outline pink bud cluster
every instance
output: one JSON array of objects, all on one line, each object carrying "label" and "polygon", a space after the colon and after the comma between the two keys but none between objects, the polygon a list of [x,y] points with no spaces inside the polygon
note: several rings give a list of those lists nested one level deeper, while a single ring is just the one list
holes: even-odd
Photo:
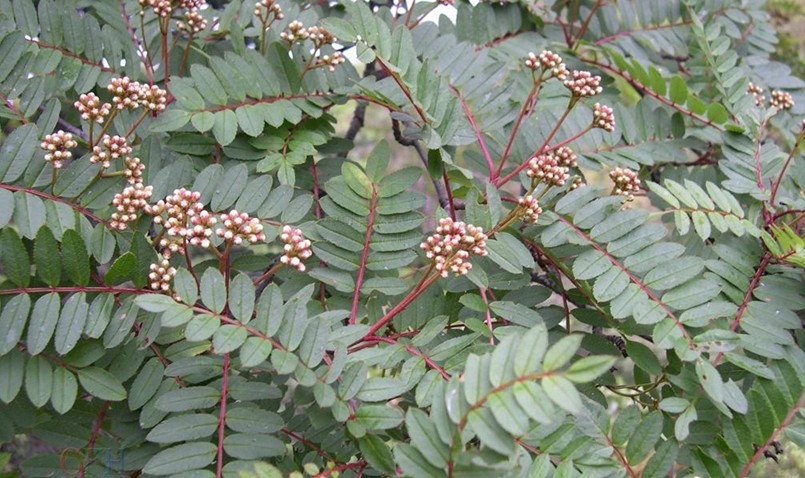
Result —
[{"label": "pink bud cluster", "polygon": [[284,40],[290,43],[301,41],[307,39],[309,35],[308,30],[304,27],[303,23],[297,20],[293,20],[288,26],[288,30],[280,33],[280,37]]},{"label": "pink bud cluster", "polygon": [[571,184],[569,188],[570,190],[574,190],[587,185],[586,184],[583,179],[583,178],[579,176],[575,176],[572,180]]},{"label": "pink bud cluster", "polygon": [[184,230],[184,236],[190,244],[197,247],[206,248],[210,247],[211,243],[210,238],[212,235],[214,225],[217,223],[217,218],[204,209],[197,214],[190,217],[190,227]]},{"label": "pink bud cluster", "polygon": [[302,261],[308,258],[312,255],[311,242],[303,237],[301,230],[287,225],[283,227],[280,238],[284,244],[283,250],[283,254],[280,258],[280,262],[294,267],[300,272],[304,272],[306,268]]},{"label": "pink bud cluster", "polygon": [[[200,213],[204,208],[203,204],[199,202],[201,193],[182,188],[176,190],[164,200],[161,200],[149,208],[149,214],[156,216],[154,220],[155,224],[163,224],[168,228],[167,233],[172,236],[183,236],[187,224],[188,218]],[[166,213],[167,219],[163,219],[161,215],[162,211]]]},{"label": "pink bud cluster", "polygon": [[337,51],[330,55],[324,55],[319,58],[317,65],[323,66],[327,67],[328,71],[334,71],[337,65],[344,63],[345,59],[341,52]]},{"label": "pink bud cluster", "polygon": [[486,256],[488,253],[486,247],[487,236],[480,227],[475,226],[459,221],[454,221],[450,218],[444,218],[439,221],[439,225],[436,229],[436,233],[428,237],[420,246],[425,252],[426,257],[434,262],[434,267],[444,279],[452,272],[457,275],[466,275],[473,268],[469,261],[470,255]]},{"label": "pink bud cluster", "polygon": [[104,135],[99,145],[94,146],[92,152],[90,159],[91,163],[101,163],[103,169],[110,168],[112,160],[130,155],[133,149],[127,142],[125,137]]},{"label": "pink bud cluster", "polygon": [[170,284],[176,274],[176,269],[170,266],[170,261],[166,258],[157,263],[150,265],[149,281],[149,285],[152,290],[161,291],[168,291],[170,288]]},{"label": "pink bud cluster", "polygon": [[570,168],[577,166],[577,157],[570,148],[565,146],[561,146],[547,154],[554,156],[553,157],[557,160],[560,165]]},{"label": "pink bud cluster", "polygon": [[154,85],[142,84],[127,77],[112,79],[106,89],[113,95],[112,101],[116,108],[120,110],[127,108],[135,109],[141,106],[148,111],[158,112],[164,110],[166,105],[167,92]]},{"label": "pink bud cluster", "polygon": [[110,114],[111,105],[108,103],[101,103],[101,99],[91,92],[86,94],[81,94],[78,101],[73,104],[78,110],[82,119],[91,122],[103,123],[105,117]]},{"label": "pink bud cluster", "polygon": [[543,50],[538,56],[531,52],[528,53],[525,63],[526,67],[532,70],[542,69],[545,72],[549,72],[551,77],[557,78],[564,81],[569,73],[566,66],[559,55],[549,50]]},{"label": "pink bud cluster", "polygon": [[184,21],[177,22],[177,28],[186,32],[191,35],[193,35],[202,31],[207,27],[207,23],[200,13],[195,10],[188,10],[184,16]]},{"label": "pink bud cluster", "polygon": [[258,218],[252,218],[246,213],[241,213],[234,209],[227,213],[221,214],[221,223],[223,227],[218,229],[215,233],[220,237],[236,245],[241,244],[244,239],[250,243],[254,243],[265,240],[265,236],[263,233],[263,227]]},{"label": "pink bud cluster", "polygon": [[539,216],[544,210],[539,205],[537,199],[529,195],[519,198],[518,203],[522,212],[521,217],[524,222],[533,224],[537,223]]},{"label": "pink bud cluster", "polygon": [[529,160],[528,167],[526,172],[529,177],[550,186],[563,186],[567,180],[569,176],[568,172],[569,168],[561,164],[559,159],[554,154],[550,154],[533,157]]},{"label": "pink bud cluster", "polygon": [[142,16],[144,13],[146,8],[150,7],[158,17],[165,18],[169,18],[173,10],[172,2],[169,0],[139,0],[140,6],[142,7],[141,14]]},{"label": "pink bud cluster", "polygon": [[112,203],[116,210],[111,217],[110,226],[121,231],[127,229],[127,225],[137,219],[139,211],[146,209],[148,206],[148,200],[152,195],[152,186],[144,186],[140,183],[125,188],[122,192],[115,195],[113,199]]},{"label": "pink bud cluster", "polygon": [[71,159],[72,155],[70,149],[77,147],[78,143],[73,138],[72,134],[60,130],[52,134],[46,135],[40,146],[46,153],[44,158],[46,162],[51,162],[54,168],[59,169],[63,167],[63,161]]},{"label": "pink bud cluster", "polygon": [[308,38],[313,42],[315,46],[319,47],[326,44],[331,44],[337,41],[336,37],[326,29],[322,27],[312,26],[307,29]]},{"label": "pink bud cluster", "polygon": [[615,184],[615,194],[625,196],[629,202],[634,199],[634,193],[638,192],[641,182],[636,172],[625,168],[616,168],[608,174]]},{"label": "pink bud cluster", "polygon": [[593,75],[587,71],[574,70],[572,73],[572,79],[565,80],[564,83],[565,87],[569,89],[574,97],[590,97],[600,94],[603,90],[600,84],[601,80],[601,76]]},{"label": "pink bud cluster", "polygon": [[750,82],[747,88],[747,93],[754,96],[756,106],[760,106],[764,105],[766,97],[763,94],[764,90],[763,88]]},{"label": "pink bud cluster", "polygon": [[142,175],[145,168],[145,165],[142,164],[140,159],[136,157],[126,157],[125,162],[125,170],[124,168],[126,179],[129,184],[136,184],[143,182]]},{"label": "pink bud cluster", "polygon": [[794,104],[793,96],[789,93],[781,90],[775,90],[771,92],[770,105],[780,110],[793,108]]},{"label": "pink bud cluster", "polygon": [[254,14],[259,17],[264,21],[267,20],[268,16],[273,13],[276,19],[283,19],[284,15],[280,6],[275,0],[261,0],[255,4]]},{"label": "pink bud cluster", "polygon": [[599,128],[609,132],[614,132],[615,128],[615,121],[613,109],[608,106],[599,103],[595,103],[593,110],[593,120],[592,124],[593,128]]}]

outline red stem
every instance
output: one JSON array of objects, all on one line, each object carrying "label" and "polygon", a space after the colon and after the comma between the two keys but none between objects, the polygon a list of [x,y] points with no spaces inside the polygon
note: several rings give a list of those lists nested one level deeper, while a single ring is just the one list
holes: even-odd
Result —
[{"label": "red stem", "polygon": [[[572,97],[569,104],[560,118],[559,118],[551,131],[544,141],[542,145],[532,156],[543,154],[548,149],[548,145],[555,135],[569,114],[575,104],[574,100],[576,98]],[[503,178],[499,178],[492,183],[497,187],[501,187],[517,175],[521,171],[528,167],[528,161],[524,161],[523,163],[510,173]]]},{"label": "red stem", "polygon": [[415,109],[417,113],[425,124],[428,124],[429,122],[424,112],[421,108],[415,101],[412,95],[408,89],[405,85],[400,79],[398,75],[390,70],[379,57],[375,59],[381,67],[395,82]]},{"label": "red stem", "polygon": [[451,377],[444,369],[437,364],[427,355],[408,344],[399,344],[399,342],[393,338],[376,336],[365,337],[365,340],[371,342],[381,342],[396,345],[401,345],[412,355],[422,358],[425,363],[431,368],[437,371],[445,380],[449,380]]},{"label": "red stem", "polygon": [[488,328],[490,332],[490,336],[489,341],[490,345],[494,345],[494,336],[493,325],[490,311],[489,306],[489,302],[487,296],[486,291],[483,287],[479,287],[480,295],[485,305],[485,320]]},{"label": "red stem", "polygon": [[223,476],[222,471],[223,465],[224,443],[224,438],[226,411],[227,390],[228,382],[229,358],[229,354],[228,353],[223,356],[223,373],[221,389],[220,411],[219,415],[218,434],[217,456],[216,471],[216,478],[220,478]]},{"label": "red stem", "polygon": [[801,132],[797,137],[797,138],[779,174],[776,182],[772,186],[772,190],[770,199],[770,203],[773,207],[778,190],[781,183],[786,170],[789,165],[798,148],[803,137]]},{"label": "red stem", "polygon": [[447,174],[445,166],[442,170],[442,177],[444,184],[445,188],[445,192],[447,196],[448,209],[451,219],[455,220],[457,219],[453,196],[452,191]]},{"label": "red stem", "polygon": [[373,185],[369,209],[369,213],[359,268],[354,291],[350,316],[349,321],[350,325],[355,324],[360,295],[361,288],[364,277],[369,251],[369,245],[375,218],[377,199],[377,191]]},{"label": "red stem", "polygon": [[529,94],[524,102],[518,115],[509,138],[494,178],[489,179],[496,179],[502,172],[505,163],[510,153],[517,132],[522,121],[525,116],[528,107],[531,103],[535,95],[538,94],[541,78],[540,81],[535,81]]},{"label": "red stem", "polygon": [[325,477],[330,475],[334,473],[349,469],[358,468],[363,468],[367,465],[364,461],[362,461],[340,465],[330,469],[321,472],[313,476],[312,478],[316,478]]},{"label": "red stem", "polygon": [[[125,9],[125,5],[123,0],[119,0],[119,4],[122,18],[128,32],[132,40],[135,49],[143,62],[145,66],[145,70],[149,85],[153,85],[153,66],[149,59],[148,52],[141,50],[139,42],[133,28],[132,27]],[[143,37],[145,39],[145,31],[142,31]]]},{"label": "red stem", "polygon": [[470,110],[465,100],[457,89],[450,85],[449,88],[458,99],[467,118],[476,136],[480,148],[483,154],[488,167],[490,181],[494,179],[496,176],[493,162],[484,140],[482,133],[474,119]]},{"label": "red stem", "polygon": [[91,219],[94,221],[103,225],[108,229],[112,229],[108,223],[104,220],[95,215],[88,210],[71,202],[59,197],[40,191],[30,188],[20,186],[16,186],[0,183],[0,189],[5,189],[11,191],[20,191],[56,202],[62,203],[68,206]]},{"label": "red stem", "polygon": [[[766,252],[762,258],[745,294],[741,304],[729,329],[734,332],[739,327],[741,319],[745,312],[752,297],[753,292],[758,285],[772,257],[771,252]],[[718,364],[723,356],[723,352],[719,352],[715,357],[713,361],[714,366]]]},{"label": "red stem", "polygon": [[441,276],[438,273],[431,276],[425,275],[419,283],[404,299],[388,312],[376,323],[371,327],[359,342],[363,341],[372,336],[390,321],[397,315],[404,310],[431,284]]}]

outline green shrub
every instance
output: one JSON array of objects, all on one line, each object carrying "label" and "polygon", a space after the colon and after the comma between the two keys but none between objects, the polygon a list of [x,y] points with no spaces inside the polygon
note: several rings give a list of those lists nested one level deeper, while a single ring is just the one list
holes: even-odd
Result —
[{"label": "green shrub", "polygon": [[[26,438],[54,449],[8,467],[11,476],[243,476],[584,477],[746,476],[757,462],[776,459],[789,441],[804,445],[805,363],[801,326],[805,168],[797,152],[803,133],[803,82],[770,57],[777,39],[760,0],[587,0],[477,3],[425,2],[331,2],[160,0],[0,0],[0,118],[5,134],[0,153],[0,441]],[[366,109],[389,120],[388,139],[361,145]]]}]

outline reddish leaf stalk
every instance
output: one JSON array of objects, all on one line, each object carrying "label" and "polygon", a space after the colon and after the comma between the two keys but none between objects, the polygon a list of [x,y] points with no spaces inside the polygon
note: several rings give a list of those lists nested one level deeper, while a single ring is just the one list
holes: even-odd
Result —
[{"label": "reddish leaf stalk", "polygon": [[[577,102],[577,98],[572,97],[567,107],[561,117],[557,121],[555,125],[544,141],[542,145],[532,156],[542,154],[548,150],[548,146],[551,141],[562,125]],[[499,178],[492,183],[497,187],[501,187],[508,182],[523,170],[528,167],[528,161],[524,161],[521,165],[516,168],[510,173],[503,178]]]},{"label": "reddish leaf stalk", "polygon": [[355,324],[360,295],[361,288],[364,277],[369,251],[369,245],[375,218],[377,201],[377,191],[373,185],[372,189],[369,212],[362,253],[353,297],[351,311],[349,320],[349,324]]},{"label": "reddish leaf stalk", "polygon": [[88,210],[72,202],[56,196],[31,188],[0,183],[0,189],[5,189],[11,191],[20,191],[46,199],[64,204],[68,206],[94,221],[103,225],[108,229],[111,229],[110,225],[104,220],[95,215]]},{"label": "reddish leaf stalk", "polygon": [[772,433],[763,446],[757,448],[747,464],[743,468],[740,475],[740,478],[745,478],[757,462],[771,445],[784,430],[785,428],[789,426],[796,416],[799,410],[805,406],[805,393],[803,393],[795,405],[791,409],[781,423]]},{"label": "reddish leaf stalk", "polygon": [[372,336],[364,338],[366,341],[373,342],[381,342],[396,345],[398,344],[403,346],[410,354],[422,358],[426,365],[435,370],[446,380],[450,380],[450,375],[440,366],[433,361],[430,357],[408,344],[399,344],[399,342],[393,338],[377,336]]},{"label": "reddish leaf stalk", "polygon": [[77,478],[84,478],[87,466],[89,464],[91,455],[98,437],[100,433],[105,416],[109,407],[110,402],[105,401],[102,406],[93,424],[93,425],[90,437],[85,448],[85,456],[77,472]]},{"label": "reddish leaf stalk", "polygon": [[438,279],[441,276],[437,273],[429,276],[426,274],[413,290],[399,303],[383,316],[378,322],[371,326],[363,338],[359,340],[359,342],[365,340],[369,337],[374,336],[378,330],[379,330],[389,322],[397,315],[403,311],[430,285]]},{"label": "reddish leaf stalk", "polygon": [[[736,331],[752,297],[754,291],[758,285],[772,257],[771,252],[766,252],[762,258],[751,281],[740,306],[730,327],[730,331]],[[713,361],[714,366],[718,364],[723,356],[723,352],[719,352],[715,357]]]},{"label": "reddish leaf stalk", "polygon": [[529,94],[524,102],[518,115],[509,138],[494,178],[489,179],[493,180],[500,176],[502,172],[505,163],[510,153],[516,135],[520,125],[527,112],[528,107],[531,103],[536,95],[538,95],[541,81],[541,77],[535,81]]},{"label": "reddish leaf stalk", "polygon": [[225,422],[226,414],[226,407],[228,380],[229,360],[229,355],[228,353],[223,356],[223,372],[221,388],[220,411],[219,417],[218,432],[217,457],[216,462],[216,478],[220,478],[223,476],[222,471],[223,465],[224,443]]},{"label": "reddish leaf stalk", "polygon": [[797,137],[793,146],[788,156],[785,161],[776,181],[772,186],[770,201],[770,205],[774,206],[775,201],[778,190],[781,183],[784,175],[801,142],[803,138],[803,131]]},{"label": "reddish leaf stalk", "polygon": [[490,333],[489,341],[490,345],[494,345],[494,337],[493,324],[491,315],[489,307],[489,303],[486,291],[483,287],[479,287],[480,295],[485,305],[485,321]]}]

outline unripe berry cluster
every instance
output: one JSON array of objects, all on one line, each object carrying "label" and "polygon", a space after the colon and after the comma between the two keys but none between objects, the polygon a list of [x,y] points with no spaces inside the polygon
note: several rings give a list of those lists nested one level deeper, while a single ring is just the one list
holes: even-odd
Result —
[{"label": "unripe berry cluster", "polygon": [[288,30],[280,33],[280,37],[284,40],[290,43],[301,41],[307,39],[309,35],[308,30],[304,27],[303,23],[297,20],[293,20],[288,26]]},{"label": "unripe berry cluster", "polygon": [[308,258],[312,255],[311,242],[304,238],[300,229],[296,229],[286,225],[283,227],[280,238],[284,244],[283,250],[283,254],[280,258],[280,262],[294,267],[300,272],[304,272],[306,268],[302,261]]},{"label": "unripe berry cluster", "polygon": [[203,210],[190,218],[190,227],[184,230],[184,236],[192,246],[207,248],[211,246],[210,238],[213,232],[213,227],[218,221],[210,212]]},{"label": "unripe berry cluster", "polygon": [[609,132],[614,132],[615,128],[615,120],[612,108],[608,106],[599,103],[595,103],[593,110],[593,121],[592,126],[595,128],[599,128]]},{"label": "unripe berry cluster", "polygon": [[794,105],[793,97],[790,93],[780,90],[775,90],[771,92],[770,105],[778,109],[791,109]]},{"label": "unripe berry cluster", "polygon": [[539,216],[543,211],[539,205],[537,199],[529,195],[519,198],[518,203],[522,212],[521,217],[524,222],[533,224],[537,223]]},{"label": "unripe berry cluster", "polygon": [[[148,208],[148,213],[155,216],[154,222],[157,224],[163,224],[168,228],[167,233],[172,236],[184,236],[188,218],[200,213],[204,208],[203,204],[198,201],[200,197],[200,193],[181,188],[176,190],[164,200],[161,200]],[[161,215],[165,211],[167,218],[163,219]]]},{"label": "unripe berry cluster", "polygon": [[142,9],[140,14],[144,14],[146,8],[150,7],[158,17],[167,18],[172,14],[173,8],[170,0],[139,0],[139,3]]},{"label": "unripe berry cluster", "polygon": [[170,284],[176,273],[176,269],[170,266],[169,260],[166,258],[157,263],[150,265],[149,282],[150,287],[152,290],[163,291],[168,291],[170,288]]},{"label": "unripe berry cluster", "polygon": [[142,183],[143,179],[142,178],[143,170],[145,169],[145,165],[142,164],[140,159],[136,157],[126,157],[125,162],[125,169],[124,169],[128,184],[135,184]]},{"label": "unripe berry cluster", "polygon": [[74,105],[78,110],[82,119],[91,122],[103,123],[105,117],[110,114],[111,105],[108,103],[101,103],[101,100],[94,93],[90,92],[90,93],[80,95],[79,100],[74,103]]},{"label": "unripe berry cluster", "polygon": [[140,183],[125,188],[122,192],[115,195],[113,199],[112,203],[116,210],[112,215],[110,223],[111,227],[122,231],[127,228],[127,224],[136,220],[138,216],[138,212],[148,207],[148,200],[151,196],[152,192],[152,186],[144,186]]},{"label": "unripe berry cluster", "polygon": [[177,28],[186,32],[191,35],[193,35],[205,29],[207,25],[206,20],[195,10],[188,10],[184,16],[184,21],[177,22]]},{"label": "unripe berry cluster", "polygon": [[572,95],[576,97],[589,97],[597,95],[601,93],[603,89],[600,85],[601,80],[601,76],[593,75],[587,71],[574,70],[572,73],[572,79],[564,80],[564,86],[570,90]]},{"label": "unripe berry cluster", "polygon": [[533,157],[529,160],[528,167],[526,172],[529,177],[550,186],[563,186],[569,177],[569,168],[561,164],[559,158],[550,153],[546,155],[540,155]]},{"label": "unripe berry cluster", "polygon": [[72,155],[70,149],[77,147],[78,143],[73,138],[72,134],[60,130],[52,134],[46,135],[40,146],[46,153],[44,159],[52,164],[54,168],[59,169],[63,167],[63,161],[71,159]]},{"label": "unripe berry cluster", "polygon": [[641,183],[636,172],[625,168],[616,168],[608,174],[615,184],[615,194],[625,196],[627,201],[632,201],[634,198],[634,193],[638,191]]},{"label": "unripe berry cluster", "polygon": [[542,69],[543,72],[549,72],[551,77],[554,77],[560,80],[565,80],[569,73],[561,58],[558,54],[544,49],[538,56],[531,52],[528,53],[525,63],[526,67],[532,70]]},{"label": "unripe berry cluster", "polygon": [[452,272],[457,275],[466,275],[471,270],[472,266],[468,260],[472,254],[485,257],[488,253],[486,247],[487,237],[482,228],[459,221],[453,221],[450,217],[439,220],[439,225],[436,229],[436,233],[428,237],[420,246],[425,253],[427,258],[432,260],[435,268],[442,277],[446,278]]},{"label": "unripe berry cluster", "polygon": [[122,157],[127,157],[134,149],[127,143],[126,138],[116,135],[114,136],[104,135],[101,141],[101,145],[94,145],[90,159],[91,163],[101,163],[103,169],[111,168],[111,161]]},{"label": "unripe berry cluster", "polygon": [[220,237],[236,245],[241,244],[245,238],[250,243],[254,243],[265,240],[265,236],[263,233],[263,227],[258,218],[252,218],[246,213],[241,213],[234,209],[227,213],[221,214],[221,223],[223,227],[218,229],[215,233]]}]

